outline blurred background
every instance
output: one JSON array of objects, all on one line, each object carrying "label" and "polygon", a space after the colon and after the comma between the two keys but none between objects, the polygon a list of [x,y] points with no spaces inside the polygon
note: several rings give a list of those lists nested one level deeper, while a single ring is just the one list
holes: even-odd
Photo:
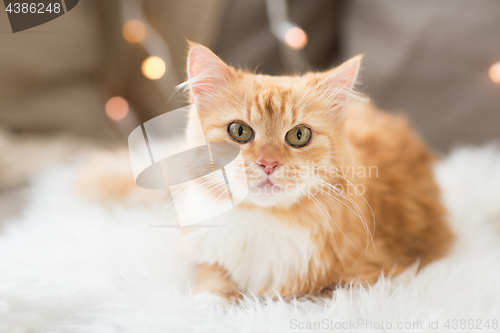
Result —
[{"label": "blurred background", "polygon": [[[135,126],[165,112],[187,105],[184,92],[174,88],[186,79],[185,66],[188,39],[208,46],[227,63],[267,74],[279,75],[326,69],[360,53],[365,54],[359,89],[371,97],[380,108],[408,115],[412,124],[435,151],[445,153],[455,145],[488,143],[500,138],[500,0],[429,0],[411,1],[389,0],[181,0],[81,0],[76,7],[59,18],[37,27],[13,34],[6,13],[0,13],[0,182],[7,189],[0,193],[0,214],[13,209],[18,189],[32,169],[39,169],[45,160],[61,158],[88,144],[114,145],[126,142],[127,135]],[[181,126],[172,126],[168,131],[181,132]]]}]

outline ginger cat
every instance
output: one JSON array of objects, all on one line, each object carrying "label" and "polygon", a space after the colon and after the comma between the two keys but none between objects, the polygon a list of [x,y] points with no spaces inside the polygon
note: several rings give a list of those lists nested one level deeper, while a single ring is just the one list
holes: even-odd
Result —
[{"label": "ginger cat", "polygon": [[[353,91],[361,60],[358,56],[329,71],[295,76],[275,77],[251,73],[228,66],[207,48],[192,42],[188,59],[188,85],[192,102],[195,106],[204,132],[194,130],[194,114],[187,127],[188,143],[194,147],[201,144],[204,136],[208,142],[237,142],[244,157],[249,193],[244,202],[226,214],[215,219],[225,227],[186,229],[183,235],[187,253],[198,266],[197,288],[227,298],[238,297],[242,292],[259,295],[278,293],[283,296],[314,295],[338,285],[354,282],[372,283],[382,274],[396,274],[418,262],[422,266],[445,255],[452,244],[453,236],[445,220],[445,211],[440,200],[440,192],[433,178],[432,165],[436,159],[403,118],[380,112],[371,104],[355,101],[357,96]],[[201,183],[198,190],[209,200],[214,189]],[[218,196],[230,200],[227,192]]]}]

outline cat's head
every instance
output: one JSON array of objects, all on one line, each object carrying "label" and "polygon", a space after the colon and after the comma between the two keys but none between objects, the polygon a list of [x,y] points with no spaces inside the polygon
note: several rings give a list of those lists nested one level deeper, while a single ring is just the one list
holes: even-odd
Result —
[{"label": "cat's head", "polygon": [[[197,44],[191,44],[188,60],[188,82],[191,101],[196,107],[206,141],[211,142],[235,142],[239,145],[244,158],[249,190],[246,202],[265,207],[294,204],[299,201],[302,196],[306,196],[311,187],[320,186],[322,175],[315,174],[313,169],[324,166],[332,166],[344,157],[346,146],[344,123],[347,100],[352,94],[360,64],[361,56],[355,57],[338,67],[328,71],[319,73],[311,73],[301,76],[286,76],[276,77],[251,73],[228,66],[207,48]],[[202,134],[193,130],[188,126],[188,136],[190,140],[198,141],[203,140]],[[232,186],[244,186],[243,182]]]}]

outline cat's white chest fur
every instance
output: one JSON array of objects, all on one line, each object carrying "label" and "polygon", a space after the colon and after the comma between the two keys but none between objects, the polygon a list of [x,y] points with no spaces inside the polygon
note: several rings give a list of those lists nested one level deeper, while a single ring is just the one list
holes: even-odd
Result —
[{"label": "cat's white chest fur", "polygon": [[288,279],[296,274],[305,273],[312,256],[314,248],[307,229],[301,227],[285,226],[272,216],[262,212],[245,210],[235,208],[212,220],[209,224],[219,224],[224,226],[218,227],[196,228],[187,233],[185,239],[189,255],[197,263],[217,264],[224,268],[230,274],[232,279],[242,288],[255,293],[265,289],[273,289],[285,284]]}]

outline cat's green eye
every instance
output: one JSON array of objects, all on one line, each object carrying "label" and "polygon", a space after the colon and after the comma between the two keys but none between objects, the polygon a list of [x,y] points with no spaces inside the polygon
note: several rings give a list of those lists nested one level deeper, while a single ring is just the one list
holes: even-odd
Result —
[{"label": "cat's green eye", "polygon": [[301,125],[295,127],[286,133],[286,141],[292,146],[297,148],[302,147],[308,144],[311,140],[312,134],[310,129],[306,126]]},{"label": "cat's green eye", "polygon": [[254,136],[254,132],[253,129],[244,123],[240,122],[236,121],[238,122],[232,122],[228,127],[228,132],[231,138],[237,142],[242,143],[247,143],[253,140]]}]

